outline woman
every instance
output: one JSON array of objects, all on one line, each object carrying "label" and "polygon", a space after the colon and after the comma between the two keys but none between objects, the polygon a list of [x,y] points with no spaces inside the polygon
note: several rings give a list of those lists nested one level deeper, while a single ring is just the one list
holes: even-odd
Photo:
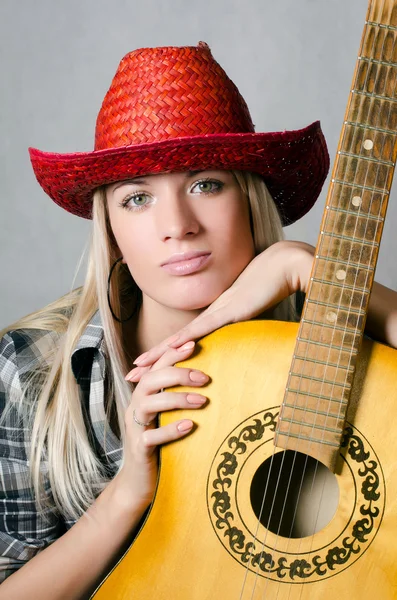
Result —
[{"label": "woman", "polygon": [[[93,219],[93,237],[85,285],[4,331],[0,347],[1,465],[3,515],[0,536],[2,580],[0,598],[86,598],[130,541],[154,494],[157,471],[157,447],[190,434],[193,422],[183,417],[170,425],[157,428],[155,419],[158,411],[201,407],[206,403],[205,386],[210,374],[173,366],[193,353],[195,339],[229,322],[253,318],[276,306],[270,316],[285,319],[295,318],[290,295],[307,287],[314,249],[303,243],[282,241],[282,226],[305,215],[317,198],[328,169],[328,154],[318,122],[301,131],[256,134],[243,97],[214,59],[206,43],[196,47],[143,49],[130,53],[121,62],[97,119],[95,152],[69,155],[47,154],[31,149],[31,158],[38,181],[56,203],[74,214]],[[387,342],[395,344],[397,328],[385,305],[396,296],[378,285],[374,291],[369,322]],[[197,393],[181,394],[161,391],[174,385],[190,385]]]}]

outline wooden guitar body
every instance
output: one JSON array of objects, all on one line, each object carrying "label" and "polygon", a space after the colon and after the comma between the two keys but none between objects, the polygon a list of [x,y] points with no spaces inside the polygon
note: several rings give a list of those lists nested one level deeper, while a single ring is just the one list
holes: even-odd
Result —
[{"label": "wooden guitar body", "polygon": [[[271,532],[259,522],[252,505],[250,490],[255,474],[268,457],[285,453],[273,446],[274,430],[290,367],[298,326],[293,323],[254,321],[228,326],[202,339],[196,356],[182,364],[205,370],[212,378],[205,392],[210,400],[203,410],[185,414],[197,423],[197,429],[186,439],[163,448],[161,452],[161,474],[155,500],[145,523],[129,551],[96,593],[96,600],[212,600],[216,599],[339,600],[397,600],[397,439],[394,422],[397,411],[397,351],[366,339],[358,365],[345,427],[345,434],[335,472],[338,493],[336,513],[315,535],[289,539]],[[161,416],[162,424],[180,418],[177,414],[165,413]],[[320,482],[321,503],[328,502],[327,493]],[[313,495],[310,482],[308,496]]]}]

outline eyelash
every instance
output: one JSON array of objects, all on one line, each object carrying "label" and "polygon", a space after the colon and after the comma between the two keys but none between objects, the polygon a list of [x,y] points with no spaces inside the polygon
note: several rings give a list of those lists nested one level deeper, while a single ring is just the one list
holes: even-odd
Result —
[{"label": "eyelash", "polygon": [[[147,204],[140,206],[130,206],[129,203],[132,199],[140,196],[144,196],[148,194],[141,192],[135,192],[129,195],[120,202],[119,205],[121,207],[131,211],[138,212],[143,210],[147,208]],[[216,189],[208,192],[200,192],[204,195],[207,196],[215,193],[219,191],[223,188],[225,184],[223,182],[209,178],[205,178],[200,180],[199,180],[193,184],[193,188],[202,183],[207,183],[207,182],[217,185]]]}]

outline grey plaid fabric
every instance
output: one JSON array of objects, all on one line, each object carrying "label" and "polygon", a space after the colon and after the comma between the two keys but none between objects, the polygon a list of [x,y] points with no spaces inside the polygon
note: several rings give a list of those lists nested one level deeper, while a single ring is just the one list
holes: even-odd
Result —
[{"label": "grey plaid fabric", "polygon": [[[4,417],[0,421],[0,582],[63,534],[75,522],[66,520],[55,507],[48,478],[48,465],[43,461],[42,469],[49,506],[44,513],[38,511],[29,481],[28,449],[30,432],[27,423],[21,422],[20,414],[16,408],[16,402],[20,398],[23,385],[39,365],[45,366],[47,353],[55,350],[59,342],[59,335],[49,331],[26,329],[9,331],[0,341],[0,416]],[[74,350],[71,359],[71,367],[80,389],[82,405],[91,444],[111,476],[115,474],[121,461],[121,448],[119,439],[111,429],[106,416],[106,353],[99,311],[94,314]],[[40,374],[30,384],[40,389]]]}]

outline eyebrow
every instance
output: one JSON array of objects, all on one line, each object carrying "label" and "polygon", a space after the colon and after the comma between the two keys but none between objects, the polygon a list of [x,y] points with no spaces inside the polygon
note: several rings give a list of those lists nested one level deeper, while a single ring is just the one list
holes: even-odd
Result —
[{"label": "eyebrow", "polygon": [[[150,181],[149,181],[143,177],[137,177],[132,179],[120,181],[113,189],[115,190],[117,189],[123,185],[129,184],[144,185],[150,185]],[[185,178],[187,179],[197,175],[198,174],[204,172],[206,172],[205,171],[198,171],[187,171],[185,174]]]}]

